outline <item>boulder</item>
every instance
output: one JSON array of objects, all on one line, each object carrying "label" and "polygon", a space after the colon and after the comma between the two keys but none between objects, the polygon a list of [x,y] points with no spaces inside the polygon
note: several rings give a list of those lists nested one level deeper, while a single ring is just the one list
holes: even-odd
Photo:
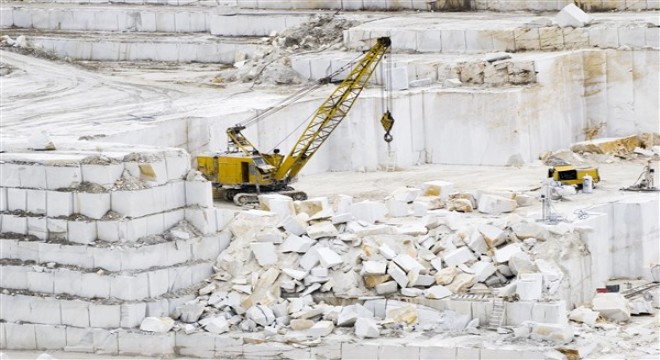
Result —
[{"label": "boulder", "polygon": [[435,276],[435,283],[438,285],[447,285],[451,283],[459,272],[455,266],[449,266],[438,271]]},{"label": "boulder", "polygon": [[362,266],[361,275],[382,275],[386,274],[387,263],[383,261],[363,261]]},{"label": "boulder", "polygon": [[476,260],[476,258],[472,252],[469,248],[464,246],[448,252],[444,255],[443,260],[448,266],[456,266],[464,263],[470,261]]},{"label": "boulder", "polygon": [[312,239],[318,239],[324,237],[334,237],[338,235],[338,231],[336,227],[329,221],[324,221],[316,224],[311,225],[307,227],[307,232],[308,236]]},{"label": "boulder", "polygon": [[448,297],[452,295],[452,293],[447,287],[440,285],[435,285],[423,291],[424,296],[429,299],[442,299]]},{"label": "boulder", "polygon": [[409,187],[401,187],[394,190],[388,197],[389,198],[406,203],[412,203],[421,193],[421,189]]},{"label": "boulder", "polygon": [[456,294],[465,292],[472,286],[476,283],[477,279],[475,275],[465,273],[461,273],[455,277],[451,284],[450,283],[447,287],[451,292]]},{"label": "boulder", "polygon": [[163,333],[167,332],[173,328],[174,324],[174,320],[169,317],[146,317],[142,322],[140,326],[140,330],[159,333]]},{"label": "boulder", "polygon": [[453,191],[453,183],[449,182],[436,180],[437,181],[429,181],[422,184],[421,188],[423,196],[435,196],[439,197],[443,200],[446,200]]},{"label": "boulder", "polygon": [[274,244],[272,243],[254,242],[256,243],[250,243],[250,247],[256,259],[260,266],[264,266],[271,265],[277,263],[278,259],[277,252]]},{"label": "boulder", "polygon": [[588,325],[594,326],[600,314],[596,311],[594,311],[588,308],[582,307],[578,307],[571,311],[569,315],[569,319],[576,322],[584,323]]},{"label": "boulder", "polygon": [[592,299],[593,310],[598,312],[607,320],[618,322],[624,322],[630,320],[631,310],[631,306],[628,300],[620,293],[599,293]]},{"label": "boulder", "polygon": [[188,323],[193,323],[198,321],[200,317],[204,310],[205,306],[199,303],[193,303],[189,304],[185,304],[179,307],[179,311],[181,315],[179,319],[181,322]]},{"label": "boulder", "polygon": [[213,317],[210,321],[209,320],[203,328],[210,333],[219,334],[229,331],[229,324],[227,320],[223,316]]},{"label": "boulder", "polygon": [[374,319],[370,318],[358,318],[355,324],[355,335],[360,338],[374,338],[379,337],[380,333],[378,324]]},{"label": "boulder", "polygon": [[494,258],[495,262],[500,263],[508,262],[511,257],[518,253],[523,252],[520,244],[514,243],[515,244],[510,244],[503,247],[495,250]]},{"label": "boulder", "polygon": [[290,234],[283,243],[279,245],[279,251],[283,253],[292,252],[300,253],[304,253],[308,251],[315,242],[307,236],[298,236],[294,234]]},{"label": "boulder", "polygon": [[418,316],[417,311],[416,305],[412,304],[408,304],[396,307],[392,307],[388,306],[386,310],[386,316],[385,320],[390,322],[399,323],[403,322],[409,325],[417,323]]},{"label": "boulder", "polygon": [[249,308],[246,312],[246,317],[253,321],[257,324],[265,327],[266,326],[270,325],[274,322],[276,318],[272,310],[266,306],[260,305],[256,305],[258,306],[253,306]]},{"label": "boulder", "polygon": [[474,273],[477,278],[477,282],[483,282],[489,277],[496,272],[496,268],[492,262],[478,261],[473,265],[471,269]]},{"label": "boulder", "polygon": [[334,329],[334,325],[332,321],[327,321],[319,321],[306,331],[306,335],[314,337],[323,337],[331,334]]},{"label": "boulder", "polygon": [[459,212],[468,213],[473,212],[474,208],[471,201],[467,199],[458,198],[454,199],[449,199],[446,203],[446,209],[450,211],[455,211]]},{"label": "boulder", "polygon": [[534,238],[540,240],[545,240],[545,230],[542,226],[535,222],[519,222],[512,225],[511,227],[515,235],[520,239]]},{"label": "boulder", "polygon": [[306,330],[310,328],[314,325],[314,321],[307,319],[292,319],[289,325],[292,330]]},{"label": "boulder", "polygon": [[532,324],[531,338],[536,340],[551,341],[557,344],[566,344],[570,343],[573,339],[574,335],[574,331],[573,327],[567,324],[557,324],[537,323]]},{"label": "boulder", "polygon": [[578,28],[583,27],[587,25],[593,21],[593,18],[587,14],[573,3],[567,5],[556,15],[555,19],[555,23],[561,28],[568,27]]},{"label": "boulder", "polygon": [[479,199],[478,207],[478,211],[482,213],[495,215],[514,211],[517,207],[517,203],[514,199],[510,199],[495,195],[487,194],[482,194]]}]

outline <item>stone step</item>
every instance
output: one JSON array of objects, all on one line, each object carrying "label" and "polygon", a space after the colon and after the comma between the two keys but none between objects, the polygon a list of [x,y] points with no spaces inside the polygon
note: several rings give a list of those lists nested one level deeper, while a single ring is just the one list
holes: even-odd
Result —
[{"label": "stone step", "polygon": [[[392,81],[394,89],[404,86],[416,87],[415,81],[422,82],[429,79],[431,83],[442,83],[448,79],[459,79],[464,84],[486,84],[492,86],[499,86],[524,85],[536,82],[536,71],[534,61],[534,55],[527,53],[523,54],[505,54],[511,58],[491,62],[485,61],[488,57],[482,54],[461,55],[453,54],[393,54],[389,59],[389,63],[380,64],[370,79],[370,83],[377,85],[382,85],[388,76],[384,69],[391,68],[397,69],[392,72]],[[337,72],[360,56],[360,53],[332,52],[299,55],[292,57],[292,67],[304,78],[317,81]],[[349,73],[350,65],[348,70],[341,71],[334,79],[342,79]],[[406,69],[402,74],[400,68]]]},{"label": "stone step", "polygon": [[302,11],[285,13],[276,11],[256,11],[218,8],[211,12],[208,7],[192,6],[185,7],[175,6],[135,6],[91,5],[87,6],[60,4],[2,3],[2,28],[29,28],[47,31],[57,30],[72,31],[146,32],[165,33],[208,33],[219,36],[268,36],[273,32],[280,32],[286,28],[299,25],[309,20],[315,13]]},{"label": "stone step", "polygon": [[76,60],[105,61],[155,61],[187,63],[191,62],[231,64],[251,57],[264,44],[260,38],[245,38],[217,37],[209,35],[192,33],[172,35],[171,33],[120,33],[52,31],[40,34],[36,32],[17,29],[4,29],[3,33],[13,38],[25,34],[28,43],[58,57]]},{"label": "stone step", "polygon": [[418,16],[412,22],[410,17],[392,17],[365,23],[354,27],[344,32],[344,43],[348,48],[363,50],[371,46],[373,39],[388,35],[392,41],[392,51],[397,52],[430,53],[474,53],[536,51],[550,51],[589,48],[615,48],[625,47],[629,49],[656,48],[660,46],[660,30],[657,17],[650,13],[644,13],[635,18],[629,14],[594,14],[595,21],[589,26],[582,28],[547,26],[532,24],[534,17],[527,15],[513,15],[509,14],[496,17],[474,14],[463,14],[459,16],[440,17]]},{"label": "stone step", "polygon": [[34,262],[38,264],[47,264],[52,262],[58,264],[90,269],[102,269],[109,272],[144,270],[149,268],[171,266],[191,261],[208,260],[213,260],[228,246],[231,236],[229,232],[224,232],[213,235],[182,240],[166,241],[158,243],[140,243],[132,245],[110,246],[106,244],[96,244],[104,246],[90,246],[75,244],[67,244],[33,241],[26,241],[15,239],[0,239],[0,252],[3,258]]},{"label": "stone step", "polygon": [[83,328],[66,326],[8,323],[2,322],[0,326],[0,333],[6,334],[0,340],[0,348],[11,350],[64,350],[68,352],[93,353],[104,355],[153,356],[170,358],[175,356],[204,358],[239,359],[265,358],[324,359],[410,358],[411,354],[416,358],[497,358],[518,359],[543,358],[545,353],[553,349],[553,345],[513,349],[508,350],[494,344],[486,344],[481,346],[446,344],[441,344],[435,339],[416,337],[403,344],[395,342],[386,337],[358,343],[344,335],[332,334],[311,345],[291,344],[280,342],[251,339],[243,333],[233,332],[218,335],[200,331],[188,335],[181,331],[172,331],[165,333],[151,333],[130,329]]},{"label": "stone step", "polygon": [[171,292],[190,287],[199,283],[213,274],[213,265],[216,261],[201,261],[189,262],[167,267],[152,268],[148,270],[128,272],[113,272],[97,271],[87,268],[79,268],[55,264],[54,268],[36,265],[18,260],[4,259],[0,279],[0,288],[23,290],[56,295],[65,294],[73,296],[92,298],[114,298],[122,300],[139,300],[159,297]]},{"label": "stone step", "polygon": [[62,325],[86,328],[137,328],[145,317],[156,316],[154,317],[168,316],[180,305],[195,298],[197,288],[188,288],[174,293],[168,293],[157,299],[145,299],[139,302],[102,299],[94,299],[79,297],[70,297],[41,293],[29,293],[6,289],[0,296],[0,307],[3,321],[55,325]]}]

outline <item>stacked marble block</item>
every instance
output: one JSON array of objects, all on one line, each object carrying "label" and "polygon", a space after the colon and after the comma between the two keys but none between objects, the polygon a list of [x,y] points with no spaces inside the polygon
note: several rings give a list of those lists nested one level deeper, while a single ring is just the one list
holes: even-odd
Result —
[{"label": "stacked marble block", "polygon": [[216,257],[228,244],[230,235],[222,230],[234,213],[213,208],[210,182],[201,179],[185,180],[190,171],[190,156],[180,149],[141,148],[138,153],[126,147],[98,144],[99,150],[68,150],[45,152],[12,152],[2,154],[0,165],[2,184],[0,191],[0,252],[2,268],[0,276],[0,317],[8,334],[12,323],[27,323],[78,328],[136,328],[146,316],[166,316],[181,303],[194,298],[198,284],[211,275]]}]

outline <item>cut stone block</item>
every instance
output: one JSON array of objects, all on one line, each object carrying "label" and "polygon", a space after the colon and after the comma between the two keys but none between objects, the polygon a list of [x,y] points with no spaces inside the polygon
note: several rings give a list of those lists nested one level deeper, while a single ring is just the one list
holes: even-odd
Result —
[{"label": "cut stone block", "polygon": [[468,213],[472,212],[474,209],[471,201],[467,199],[464,199],[458,198],[456,199],[449,199],[446,204],[446,207],[448,211],[455,211],[459,212]]},{"label": "cut stone block", "polygon": [[283,268],[282,271],[287,275],[294,279],[299,280],[303,280],[307,274],[307,272],[301,270],[297,270],[289,268]]},{"label": "cut stone block", "polygon": [[412,203],[421,193],[421,189],[409,187],[401,187],[394,190],[389,196],[392,199],[406,203]]},{"label": "cut stone block", "polygon": [[304,253],[308,251],[314,243],[314,241],[308,237],[304,236],[300,237],[293,234],[290,234],[284,242],[279,247],[279,251],[283,253],[292,252],[300,253]]},{"label": "cut stone block", "polygon": [[18,234],[27,235],[28,228],[28,224],[27,217],[20,216],[11,214],[1,214],[2,218],[1,227],[3,233],[13,233]]},{"label": "cut stone block", "polygon": [[472,270],[477,277],[477,282],[483,282],[489,277],[495,273],[497,269],[493,263],[489,262],[479,261],[472,266]]},{"label": "cut stone block", "polygon": [[390,70],[386,70],[386,77],[385,86],[389,91],[393,91],[402,90],[408,89],[408,71],[407,67],[398,67]]},{"label": "cut stone block", "polygon": [[569,319],[578,322],[583,323],[594,326],[600,314],[598,311],[594,311],[588,308],[582,307],[578,307],[571,311],[569,315]]},{"label": "cut stone block", "polygon": [[416,260],[410,256],[406,254],[400,254],[395,257],[394,257],[393,261],[398,265],[405,271],[408,272],[414,269],[423,269],[423,266]]},{"label": "cut stone block", "polygon": [[208,181],[185,181],[185,198],[187,206],[196,206],[205,207],[209,208],[213,206],[212,183]]},{"label": "cut stone block", "polygon": [[323,337],[331,334],[334,329],[334,325],[332,321],[319,321],[304,333],[308,336],[315,337]]},{"label": "cut stone block", "polygon": [[27,220],[27,234],[33,235],[42,240],[46,240],[48,236],[47,223],[47,217],[28,217]]},{"label": "cut stone block", "polygon": [[369,318],[358,318],[355,323],[355,335],[360,338],[375,338],[379,337],[380,333],[379,327],[375,319]]},{"label": "cut stone block", "polygon": [[381,203],[372,201],[364,201],[352,204],[350,207],[350,212],[356,219],[367,222],[372,224],[378,221],[382,221],[387,213],[387,209],[385,205]]},{"label": "cut stone block", "polygon": [[537,340],[551,341],[557,344],[567,344],[573,341],[574,334],[574,330],[572,326],[565,324],[556,324],[534,323],[532,329],[531,338]]},{"label": "cut stone block", "polygon": [[354,220],[354,218],[352,214],[348,213],[343,213],[332,216],[331,220],[332,224],[343,224]]},{"label": "cut stone block", "polygon": [[47,191],[47,216],[50,217],[70,216],[73,212],[73,194],[69,192]]},{"label": "cut stone block", "polygon": [[7,210],[7,191],[8,189],[4,187],[0,187],[0,211],[3,212]]},{"label": "cut stone block", "polygon": [[515,244],[510,244],[503,247],[495,250],[495,254],[494,259],[497,263],[501,263],[508,262],[512,256],[518,253],[522,252],[520,244],[514,243]]},{"label": "cut stone block", "polygon": [[111,195],[108,193],[95,193],[75,192],[73,199],[73,212],[86,216],[93,219],[100,219],[110,210],[111,206],[110,207]]},{"label": "cut stone block", "polygon": [[408,284],[408,279],[405,271],[404,271],[397,265],[396,265],[393,261],[388,264],[387,274],[391,276],[394,280],[401,288],[405,288]]},{"label": "cut stone block", "polygon": [[405,323],[411,325],[417,323],[418,319],[418,314],[416,305],[412,304],[407,304],[395,301],[393,306],[388,302],[386,310],[386,321],[392,321],[396,323]]},{"label": "cut stone block", "polygon": [[386,200],[386,204],[388,211],[388,217],[404,217],[408,215],[408,203],[403,201],[392,198]]},{"label": "cut stone block", "polygon": [[472,274],[460,273],[454,279],[451,284],[447,285],[447,287],[451,292],[456,293],[463,293],[465,292],[476,283],[476,276]]},{"label": "cut stone block", "polygon": [[389,281],[384,283],[378,284],[375,288],[377,294],[379,295],[383,295],[395,293],[397,290],[397,282],[393,281]]},{"label": "cut stone block", "polygon": [[327,268],[331,268],[335,266],[339,265],[343,263],[343,261],[339,255],[335,252],[329,248],[317,248],[316,251],[320,261],[321,265]]},{"label": "cut stone block", "polygon": [[448,266],[456,266],[462,264],[469,261],[476,260],[476,258],[472,252],[468,247],[462,247],[449,252],[444,255],[443,260]]},{"label": "cut stone block", "polygon": [[204,327],[205,330],[211,333],[218,334],[224,333],[228,331],[229,331],[229,324],[227,320],[223,317],[221,316],[217,316],[219,317],[213,317]]},{"label": "cut stone block", "polygon": [[352,205],[353,201],[353,200],[352,196],[340,194],[336,196],[335,204],[336,206],[336,213],[339,214],[346,213],[350,213],[350,206]]},{"label": "cut stone block", "polygon": [[301,267],[306,270],[309,271],[313,268],[318,264],[320,259],[316,249],[311,249],[311,250],[307,252],[302,256],[301,255],[300,260],[299,262]]},{"label": "cut stone block", "polygon": [[338,235],[338,231],[336,227],[330,222],[324,221],[307,227],[307,232],[308,236],[312,239],[318,239],[324,237],[334,237]]},{"label": "cut stone block", "polygon": [[436,180],[437,181],[431,181],[423,183],[421,187],[423,196],[437,196],[444,200],[446,200],[453,191],[453,183],[449,182]]},{"label": "cut stone block", "polygon": [[258,306],[253,306],[248,309],[246,313],[247,318],[262,326],[268,326],[275,322],[275,316],[272,310],[265,306],[260,305]]},{"label": "cut stone block", "polygon": [[545,229],[540,225],[536,223],[526,222],[519,222],[512,225],[511,227],[515,234],[519,239],[523,239],[532,238],[540,240],[545,240]]},{"label": "cut stone block", "polygon": [[433,299],[442,299],[448,297],[452,295],[452,293],[449,289],[444,286],[440,285],[436,285],[424,290],[424,295],[426,298]]},{"label": "cut stone block", "polygon": [[495,215],[514,211],[517,207],[517,202],[513,199],[509,199],[495,195],[487,194],[482,194],[479,199],[478,208],[479,212],[489,214],[495,214]]},{"label": "cut stone block", "polygon": [[7,209],[10,211],[27,211],[27,190],[19,188],[7,188]]},{"label": "cut stone block", "polygon": [[382,275],[386,273],[387,264],[383,261],[363,261],[362,266],[361,275]]},{"label": "cut stone block", "polygon": [[573,28],[583,27],[593,21],[593,18],[580,9],[574,4],[572,3],[567,5],[556,15],[555,20],[558,26],[562,28],[567,27],[575,27]]},{"label": "cut stone block", "polygon": [[98,184],[110,189],[121,176],[124,170],[124,165],[120,163],[121,164],[107,164],[103,165],[95,164],[81,164],[82,181]]},{"label": "cut stone block", "polygon": [[600,313],[605,318],[611,321],[620,322],[628,321],[630,319],[631,311],[631,306],[628,300],[620,293],[597,293],[592,302],[592,309]]},{"label": "cut stone block", "polygon": [[392,249],[386,244],[382,244],[381,246],[380,244],[379,251],[380,253],[384,258],[388,260],[392,260],[396,255],[396,252]]},{"label": "cut stone block", "polygon": [[46,188],[50,190],[62,189],[74,187],[78,186],[82,181],[82,172],[80,167],[76,165],[76,166],[45,166],[46,178]]},{"label": "cut stone block", "polygon": [[312,198],[302,201],[296,203],[296,206],[299,212],[306,213],[310,218],[319,212],[327,210],[331,210],[327,197],[315,197],[317,198]]},{"label": "cut stone block", "polygon": [[207,235],[208,234],[216,233],[218,229],[216,221],[217,217],[216,218],[217,214],[214,208],[185,208],[185,219],[189,222],[198,230],[203,234]]},{"label": "cut stone block", "polygon": [[273,243],[251,243],[250,247],[256,259],[260,266],[266,266],[275,264],[278,260],[276,249]]},{"label": "cut stone block", "polygon": [[95,241],[98,237],[97,232],[97,223],[94,221],[87,221],[81,220],[79,221],[68,221],[68,227],[67,232],[68,236],[68,240],[75,243],[84,244],[88,244]]},{"label": "cut stone block", "polygon": [[421,296],[424,294],[424,290],[416,288],[402,288],[400,291],[401,295],[403,296],[412,297],[416,297]]},{"label": "cut stone block", "polygon": [[487,243],[489,247],[494,247],[504,242],[506,235],[501,229],[494,226],[486,224],[481,224],[483,225],[479,225],[478,230],[482,235],[484,239]]},{"label": "cut stone block", "polygon": [[295,235],[300,236],[306,233],[306,229],[307,225],[302,223],[293,216],[287,216],[277,227],[283,228],[288,232]]},{"label": "cut stone block", "polygon": [[489,248],[483,236],[477,231],[472,231],[467,242],[467,246],[474,252],[478,254],[485,254],[488,252]]},{"label": "cut stone block", "polygon": [[168,332],[174,325],[174,320],[168,317],[147,317],[141,322],[140,326],[140,330],[145,331],[163,333]]},{"label": "cut stone block", "polygon": [[519,273],[518,278],[516,289],[516,293],[521,301],[527,301],[538,300],[542,297],[543,281],[543,275],[539,273]]},{"label": "cut stone block", "polygon": [[46,192],[43,190],[26,190],[27,199],[26,208],[23,210],[27,210],[27,212],[34,214],[46,214],[47,210],[46,201]]}]

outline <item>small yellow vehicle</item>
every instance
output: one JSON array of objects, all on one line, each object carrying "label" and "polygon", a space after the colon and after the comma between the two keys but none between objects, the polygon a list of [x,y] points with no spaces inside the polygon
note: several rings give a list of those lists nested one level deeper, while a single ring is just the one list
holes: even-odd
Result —
[{"label": "small yellow vehicle", "polygon": [[600,181],[599,173],[597,168],[578,168],[572,165],[558,165],[548,170],[548,177],[565,185],[570,185],[575,186],[578,188],[582,188],[585,176],[590,176],[593,180],[594,185]]}]

